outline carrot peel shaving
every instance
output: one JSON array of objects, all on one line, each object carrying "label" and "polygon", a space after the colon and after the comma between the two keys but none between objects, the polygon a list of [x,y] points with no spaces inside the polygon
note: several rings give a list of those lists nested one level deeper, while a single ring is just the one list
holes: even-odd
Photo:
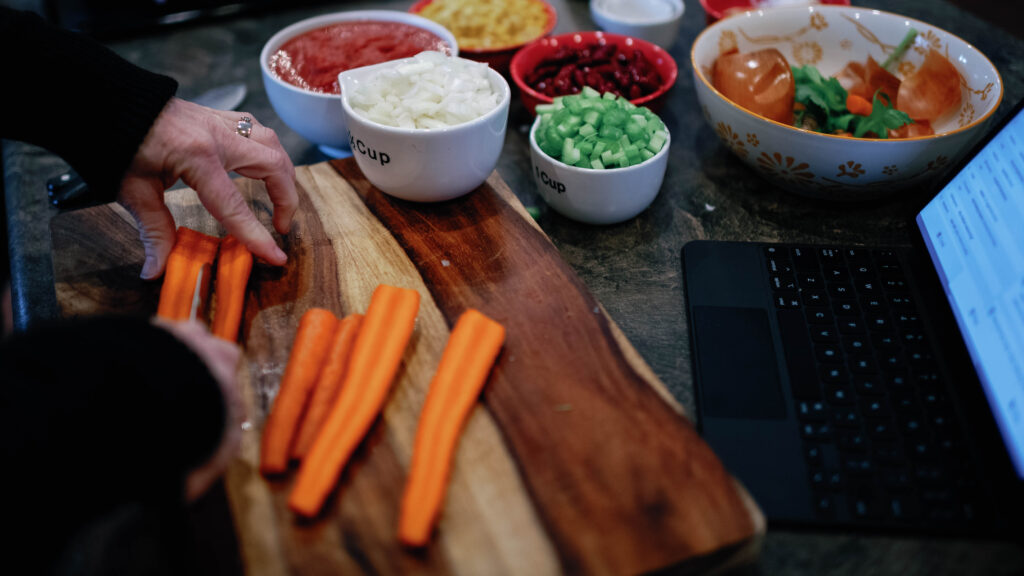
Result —
[{"label": "carrot peel shaving", "polygon": [[417,291],[380,284],[374,292],[357,337],[343,385],[320,431],[302,462],[288,502],[290,508],[299,516],[310,517],[318,514],[350,457],[377,417],[384,404],[414,328],[420,297]]},{"label": "carrot peel shaving", "polygon": [[476,310],[468,309],[459,319],[451,334],[432,382],[418,425],[410,474],[403,495],[398,536],[401,543],[414,547],[423,546],[427,543],[443,501],[452,461],[460,432],[485,383],[492,366],[505,341],[505,330],[503,326]]}]

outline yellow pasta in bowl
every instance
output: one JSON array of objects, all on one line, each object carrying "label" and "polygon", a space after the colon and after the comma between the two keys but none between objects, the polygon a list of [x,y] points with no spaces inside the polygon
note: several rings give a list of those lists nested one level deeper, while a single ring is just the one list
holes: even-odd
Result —
[{"label": "yellow pasta in bowl", "polygon": [[524,45],[549,34],[557,24],[557,14],[553,7],[543,0],[420,0],[411,7],[410,11],[440,24],[450,31],[456,37],[462,57],[486,62],[494,69],[507,76],[509,63],[515,52]]}]

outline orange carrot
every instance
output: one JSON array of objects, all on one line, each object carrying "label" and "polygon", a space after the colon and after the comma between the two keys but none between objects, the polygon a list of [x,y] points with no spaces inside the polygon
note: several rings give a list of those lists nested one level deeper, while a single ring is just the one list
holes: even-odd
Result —
[{"label": "orange carrot", "polygon": [[847,94],[846,107],[851,113],[863,116],[867,116],[871,114],[873,106],[872,103],[863,97],[851,92]]},{"label": "orange carrot", "polygon": [[296,439],[292,447],[291,454],[292,459],[301,460],[308,452],[331,408],[343,381],[346,373],[354,344],[363,320],[363,314],[350,314],[341,320],[333,339],[327,360],[314,389]]},{"label": "orange carrot", "polygon": [[228,235],[222,241],[218,258],[215,290],[216,306],[211,331],[216,336],[232,342],[237,341],[245,297],[246,286],[252,269],[253,257],[247,248],[234,236]]},{"label": "orange carrot", "polygon": [[311,517],[317,514],[337,482],[346,463],[382,409],[414,327],[420,298],[417,291],[380,284],[375,290],[354,347],[347,374],[341,389],[321,430],[300,467],[294,487],[289,499],[289,507],[300,516]]},{"label": "orange carrot", "polygon": [[279,390],[265,425],[262,436],[260,470],[266,474],[279,474],[287,471],[290,451],[308,399],[323,367],[339,322],[333,312],[320,308],[311,308],[304,313],[300,321]]},{"label": "orange carrot", "polygon": [[399,523],[399,541],[408,546],[422,546],[428,543],[432,529],[442,504],[459,434],[485,382],[505,339],[505,330],[503,326],[474,309],[468,309],[459,319],[449,338],[421,413],[414,448],[410,475],[406,483]]},{"label": "orange carrot", "polygon": [[189,318],[196,283],[199,271],[205,265],[212,265],[216,256],[219,243],[219,239],[185,227],[178,227],[176,235],[176,241],[168,258],[156,316],[170,320],[184,320]]}]

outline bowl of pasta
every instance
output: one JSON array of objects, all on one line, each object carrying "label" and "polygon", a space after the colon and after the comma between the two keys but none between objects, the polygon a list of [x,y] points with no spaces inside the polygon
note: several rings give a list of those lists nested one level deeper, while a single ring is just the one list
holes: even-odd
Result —
[{"label": "bowl of pasta", "polygon": [[549,35],[557,23],[557,14],[554,8],[544,0],[508,0],[501,2],[482,0],[418,0],[408,11],[433,21],[451,31],[458,43],[461,57],[486,63],[507,78],[511,59],[520,48],[533,41]]},{"label": "bowl of pasta", "polygon": [[949,32],[913,18],[871,9],[833,5],[775,7],[735,15],[708,26],[696,39],[690,51],[695,87],[702,113],[725,147],[772,183],[800,195],[838,200],[864,200],[927,184],[944,175],[984,134],[1004,94],[1001,78],[993,64],[971,44]]}]

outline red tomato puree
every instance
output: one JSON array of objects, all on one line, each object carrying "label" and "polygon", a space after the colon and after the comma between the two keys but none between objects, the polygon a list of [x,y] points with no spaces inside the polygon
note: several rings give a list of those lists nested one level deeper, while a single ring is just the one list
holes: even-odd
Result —
[{"label": "red tomato puree", "polygon": [[287,41],[270,59],[270,69],[276,76],[293,85],[317,92],[340,94],[337,78],[338,73],[346,70],[412,56],[428,49],[451,54],[450,46],[436,34],[410,24],[388,21],[347,21],[333,24],[306,32]]}]

